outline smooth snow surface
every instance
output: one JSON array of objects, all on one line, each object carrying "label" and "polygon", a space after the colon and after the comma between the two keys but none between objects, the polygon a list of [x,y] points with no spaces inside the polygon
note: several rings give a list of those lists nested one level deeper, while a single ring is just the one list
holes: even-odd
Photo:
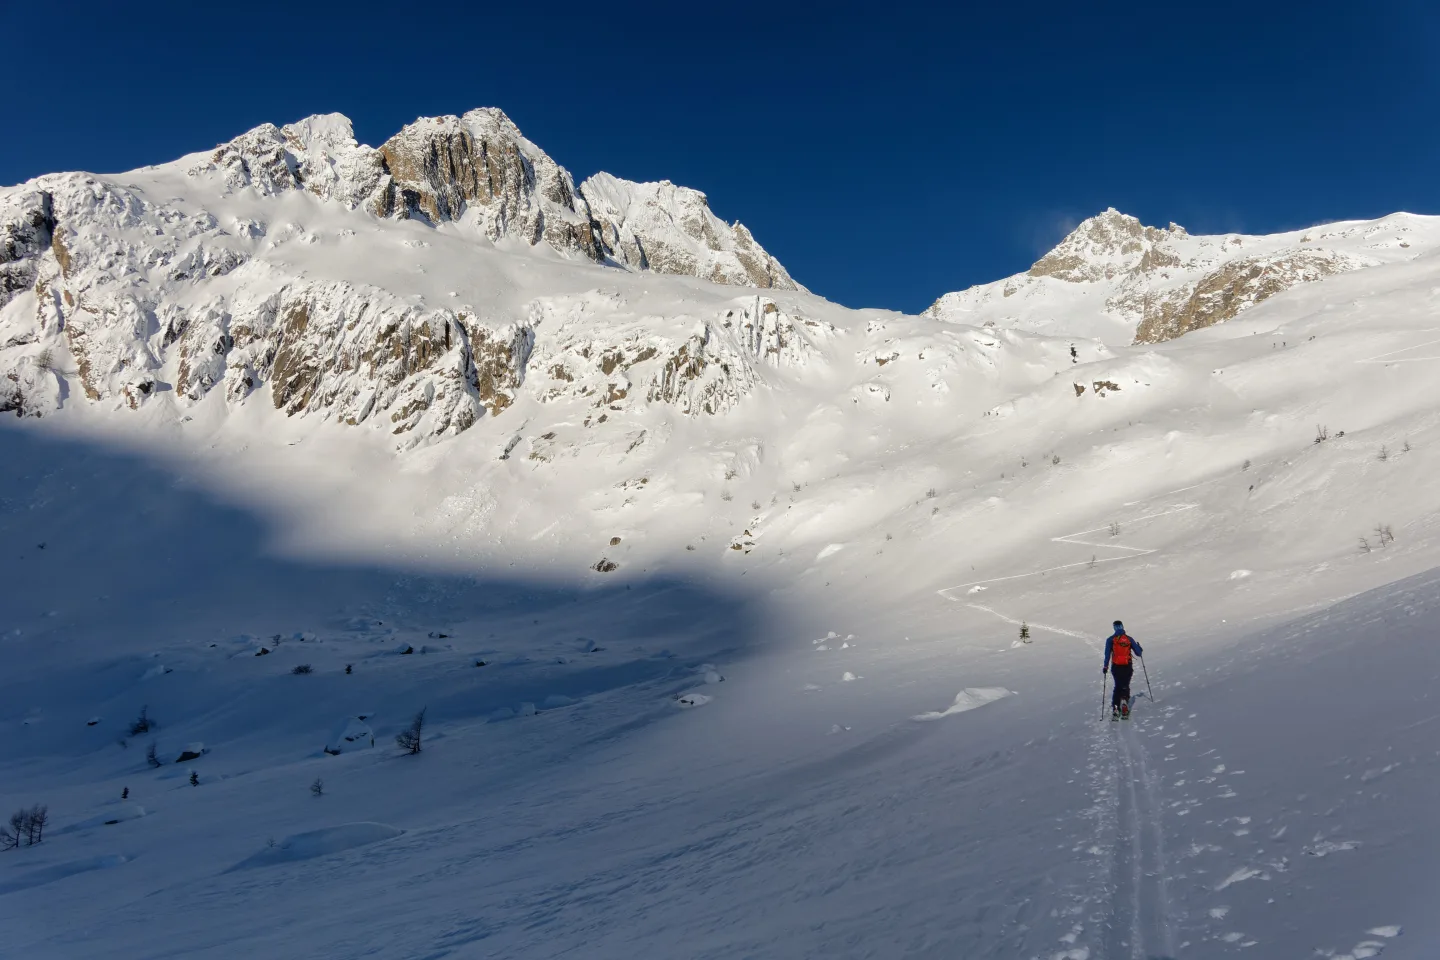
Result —
[{"label": "smooth snow surface", "polygon": [[335,854],[355,848],[393,839],[402,835],[404,831],[384,824],[369,822],[361,822],[308,831],[288,837],[248,858],[237,865],[236,870],[311,859]]},{"label": "smooth snow surface", "polygon": [[[0,851],[0,956],[51,958],[1022,958],[1434,957],[1440,954],[1440,834],[1432,826],[1440,782],[1440,358],[1440,262],[1422,239],[1440,234],[1432,220],[1404,217],[1405,237],[1335,226],[1362,266],[1275,293],[1224,323],[1149,347],[1110,337],[1075,352],[1057,336],[842,308],[804,290],[755,292],[468,236],[466,222],[387,221],[317,195],[218,192],[184,163],[115,177],[153,198],[91,225],[84,269],[117,269],[136,290],[132,312],[97,307],[114,285],[96,282],[88,346],[101,399],[88,399],[61,326],[32,330],[41,292],[27,285],[0,311],[0,345],[32,414],[0,426],[0,815],[44,803],[51,817],[41,844]],[[307,301],[366,362],[314,334],[281,391],[324,367],[326,389],[278,408],[259,347],[246,369],[170,342],[156,312],[186,318],[317,283],[346,285],[347,295]],[[179,209],[252,260],[219,278],[141,281],[159,209]],[[408,352],[441,348],[403,324],[453,299],[454,311],[514,335],[411,377]],[[1131,720],[1109,721],[1100,650],[1115,618],[1145,647]],[[213,389],[180,396],[171,378],[213,362]],[[294,137],[348,142],[348,127],[320,118]],[[58,253],[40,244],[38,282],[59,277]],[[421,751],[396,743],[424,709]],[[1103,279],[1112,251],[1080,264]],[[1116,324],[1076,307],[1077,324]]]}]

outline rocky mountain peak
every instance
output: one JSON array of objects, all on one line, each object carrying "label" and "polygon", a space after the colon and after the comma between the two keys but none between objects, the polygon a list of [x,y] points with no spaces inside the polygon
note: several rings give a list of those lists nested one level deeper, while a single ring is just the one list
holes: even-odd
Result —
[{"label": "rocky mountain peak", "polygon": [[1113,278],[1136,268],[1149,269],[1173,261],[1173,255],[1157,254],[1156,248],[1172,238],[1187,236],[1183,228],[1172,223],[1167,230],[1145,226],[1135,217],[1121,213],[1112,207],[1083,221],[1052,250],[1034,264],[1027,273],[1034,277],[1052,277],[1070,282],[1086,282]]},{"label": "rocky mountain peak", "polygon": [[1233,318],[1265,300],[1302,284],[1379,264],[1415,258],[1422,239],[1408,217],[1332,225],[1324,231],[1299,231],[1269,235],[1226,234],[1193,236],[1172,221],[1165,230],[1144,225],[1138,219],[1111,208],[1078,224],[1060,243],[1023,274],[943,295],[925,313],[933,318],[970,323],[990,323],[1040,333],[1099,338],[1109,342],[1157,343]]},{"label": "rocky mountain peak", "polygon": [[402,129],[378,149],[394,182],[394,213],[435,223],[466,219],[474,222],[492,240],[514,235],[533,245],[543,241],[563,252],[578,253],[596,261],[602,258],[586,207],[577,203],[572,177],[543,150],[522,136],[518,128],[500,109],[485,108],[468,111],[463,117],[422,118]]},{"label": "rocky mountain peak", "polygon": [[721,284],[803,290],[742,224],[728,225],[712,213],[704,193],[669,182],[635,183],[600,172],[578,190],[570,173],[524,135],[503,110],[486,107],[455,115],[418,118],[375,149],[356,143],[350,119],[340,114],[315,115],[285,126],[263,124],[220,146],[191,175],[220,174],[228,191],[250,188],[266,196],[301,189],[384,218],[413,218],[433,225],[454,222],[470,225],[494,242],[509,237],[599,262],[608,259],[631,269],[694,276]]}]

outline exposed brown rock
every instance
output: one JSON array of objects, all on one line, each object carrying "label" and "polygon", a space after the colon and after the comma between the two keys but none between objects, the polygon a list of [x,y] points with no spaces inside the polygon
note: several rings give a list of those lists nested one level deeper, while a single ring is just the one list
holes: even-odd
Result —
[{"label": "exposed brown rock", "polygon": [[1349,262],[1337,255],[1323,252],[1297,251],[1291,254],[1270,258],[1249,258],[1231,262],[1201,279],[1186,298],[1156,302],[1146,312],[1137,329],[1134,343],[1157,343],[1233,318],[1241,311],[1291,287],[1351,269]]},{"label": "exposed brown rock", "polygon": [[425,118],[407,126],[378,149],[395,184],[398,213],[436,223],[458,219],[470,208],[479,208],[486,233],[493,239],[515,234],[532,244],[544,241],[560,250],[580,252],[591,259],[603,258],[586,208],[577,202],[570,175],[547,155],[524,138],[505,114],[497,109],[474,110],[462,117]]}]

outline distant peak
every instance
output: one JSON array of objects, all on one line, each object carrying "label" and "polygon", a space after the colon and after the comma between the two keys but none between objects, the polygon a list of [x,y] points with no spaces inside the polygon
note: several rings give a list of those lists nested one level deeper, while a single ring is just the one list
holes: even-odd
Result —
[{"label": "distant peak", "polygon": [[1053,249],[1033,265],[1028,272],[1032,276],[1046,276],[1072,282],[1085,282],[1109,278],[1132,268],[1142,260],[1153,246],[1173,237],[1183,237],[1188,235],[1182,227],[1172,223],[1167,230],[1146,226],[1137,218],[1109,206],[1106,210],[1081,222]]}]

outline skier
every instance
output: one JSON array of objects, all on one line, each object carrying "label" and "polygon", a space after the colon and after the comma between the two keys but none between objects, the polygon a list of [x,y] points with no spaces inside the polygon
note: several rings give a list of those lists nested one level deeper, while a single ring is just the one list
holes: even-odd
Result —
[{"label": "skier", "polygon": [[1140,644],[1126,634],[1123,623],[1118,620],[1113,623],[1114,632],[1105,642],[1103,673],[1110,672],[1114,678],[1114,691],[1112,697],[1112,721],[1123,717],[1128,718],[1130,710],[1130,684],[1133,672],[1132,656],[1143,656],[1143,650]]}]

